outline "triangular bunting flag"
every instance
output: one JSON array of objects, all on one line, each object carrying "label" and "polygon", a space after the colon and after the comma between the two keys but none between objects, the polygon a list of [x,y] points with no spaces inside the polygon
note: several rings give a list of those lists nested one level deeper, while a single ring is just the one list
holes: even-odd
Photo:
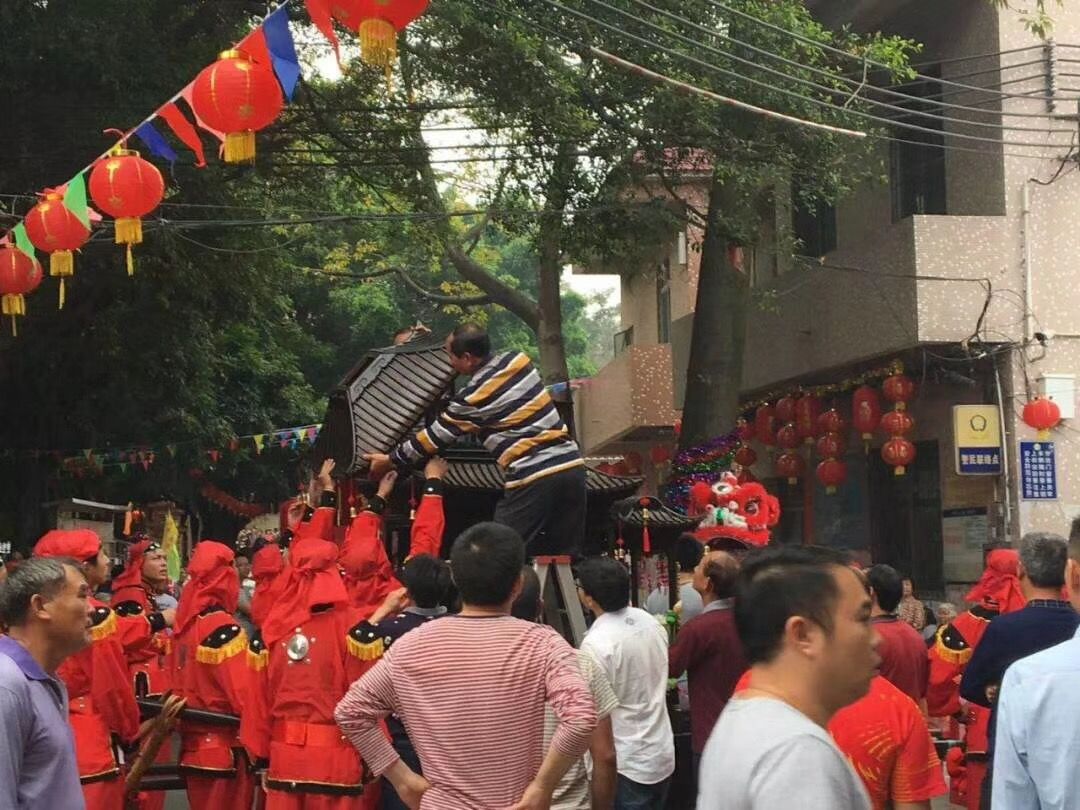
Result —
[{"label": "triangular bunting flag", "polygon": [[123,462],[119,464],[122,473],[126,473],[128,469],[128,464]]},{"label": "triangular bunting flag", "polygon": [[266,44],[271,56],[274,70],[287,100],[291,102],[295,88],[301,73],[293,38],[289,25],[287,6],[283,5],[267,18],[264,25]]},{"label": "triangular bunting flag", "polygon": [[213,463],[217,463],[217,462],[220,457],[220,451],[216,449],[206,451],[209,457]]},{"label": "triangular bunting flag", "polygon": [[197,124],[201,128],[215,136],[219,141],[224,142],[225,137],[224,133],[209,126],[201,119],[195,111],[191,101],[193,92],[193,86],[194,82],[187,85],[181,92],[181,95],[191,108]]},{"label": "triangular bunting flag", "polygon": [[176,454],[176,444],[171,444],[166,447],[169,456],[174,458]]},{"label": "triangular bunting flag", "polygon": [[81,172],[69,181],[65,190],[63,200],[64,205],[78,218],[86,228],[90,229],[90,219],[87,198],[87,192],[85,178],[85,172]]},{"label": "triangular bunting flag", "polygon": [[36,261],[36,255],[34,247],[28,236],[24,223],[20,222],[11,230],[16,247],[23,252]]},{"label": "triangular bunting flag", "polygon": [[142,464],[144,471],[148,471],[150,464],[149,460],[144,460],[143,459]]},{"label": "triangular bunting flag", "polygon": [[340,44],[337,36],[334,30],[329,0],[305,0],[305,5],[312,22],[331,44],[339,67],[341,67]]},{"label": "triangular bunting flag", "polygon": [[135,134],[146,146],[151,153],[173,164],[178,158],[176,152],[150,122],[145,122],[135,130]]},{"label": "triangular bunting flag", "polygon": [[92,457],[93,451],[92,449],[85,449],[82,451],[86,459],[88,460]]},{"label": "triangular bunting flag", "polygon": [[265,442],[265,434],[257,434],[252,437],[253,439],[256,450],[257,453],[261,453]]},{"label": "triangular bunting flag", "polygon": [[201,140],[195,127],[174,102],[170,102],[158,110],[157,116],[167,124],[177,138],[187,146],[196,156],[195,166],[199,168],[206,168],[206,162],[204,148]]}]

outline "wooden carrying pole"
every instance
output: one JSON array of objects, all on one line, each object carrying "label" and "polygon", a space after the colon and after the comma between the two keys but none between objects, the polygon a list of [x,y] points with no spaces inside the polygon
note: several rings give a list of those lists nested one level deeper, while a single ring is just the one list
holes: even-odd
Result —
[{"label": "wooden carrying pole", "polygon": [[125,782],[125,805],[134,808],[136,799],[142,779],[154,762],[161,747],[169,735],[186,703],[185,699],[170,694],[165,700],[161,713],[155,718],[148,736],[141,748],[128,773]]}]

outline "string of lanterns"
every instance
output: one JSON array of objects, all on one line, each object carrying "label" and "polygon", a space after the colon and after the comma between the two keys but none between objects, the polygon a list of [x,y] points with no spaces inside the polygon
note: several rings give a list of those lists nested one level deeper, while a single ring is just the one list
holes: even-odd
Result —
[{"label": "string of lanterns", "polygon": [[[737,422],[735,433],[739,443],[732,458],[752,481],[753,474],[748,470],[759,458],[749,443],[756,440],[769,450],[778,449],[774,464],[775,474],[794,485],[807,474],[809,459],[815,451],[819,460],[813,473],[829,495],[834,493],[847,481],[848,471],[844,458],[851,426],[861,436],[866,452],[879,429],[887,436],[881,450],[882,459],[893,468],[895,475],[902,476],[915,459],[915,446],[908,437],[916,425],[908,407],[916,392],[916,385],[903,371],[903,365],[897,361],[885,367],[868,372],[840,383],[786,393],[773,400],[766,398],[751,404],[750,409]],[[834,395],[852,389],[851,424],[836,405]],[[894,407],[883,415],[882,396]],[[882,379],[880,392],[868,382]],[[826,396],[831,400],[827,406],[823,401]]]}]

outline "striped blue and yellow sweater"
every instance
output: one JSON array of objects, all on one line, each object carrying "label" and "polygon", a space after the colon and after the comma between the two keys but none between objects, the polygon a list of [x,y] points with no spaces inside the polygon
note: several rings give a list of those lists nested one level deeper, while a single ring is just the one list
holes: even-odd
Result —
[{"label": "striped blue and yellow sweater", "polygon": [[577,445],[570,435],[565,425],[533,364],[524,353],[506,352],[490,358],[431,424],[397,446],[389,455],[396,466],[404,466],[441,451],[465,434],[477,434],[505,473],[505,485],[507,489],[523,486],[537,479],[584,463]]}]

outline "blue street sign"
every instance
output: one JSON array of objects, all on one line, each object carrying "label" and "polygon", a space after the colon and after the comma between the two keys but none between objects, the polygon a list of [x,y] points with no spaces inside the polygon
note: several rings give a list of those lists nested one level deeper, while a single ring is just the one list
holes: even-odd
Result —
[{"label": "blue street sign", "polygon": [[1054,500],[1058,499],[1056,460],[1054,443],[1050,441],[1021,441],[1019,460],[1022,496],[1022,500]]}]

